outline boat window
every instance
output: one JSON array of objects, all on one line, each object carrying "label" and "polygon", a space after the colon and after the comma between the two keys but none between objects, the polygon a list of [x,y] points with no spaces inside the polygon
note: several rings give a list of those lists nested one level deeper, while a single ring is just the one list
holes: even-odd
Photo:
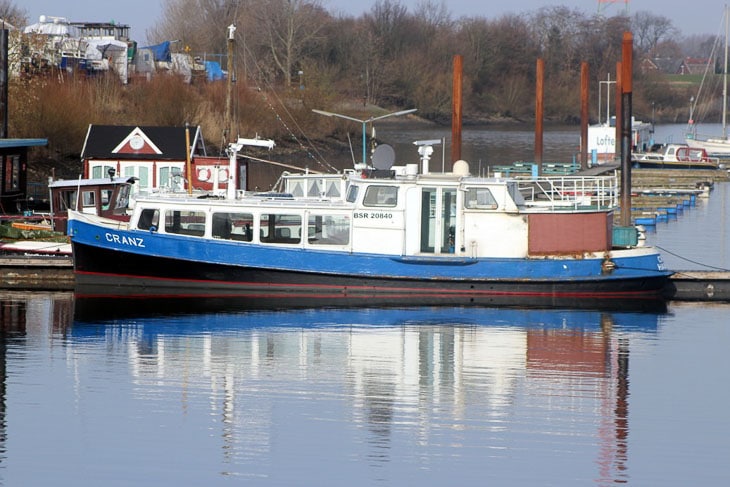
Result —
[{"label": "boat window", "polygon": [[362,205],[369,207],[394,207],[397,203],[397,186],[388,186],[372,185],[367,187]]},{"label": "boat window", "polygon": [[101,202],[102,210],[108,210],[110,207],[113,190],[111,189],[102,189],[100,190],[101,198]]},{"label": "boat window", "polygon": [[131,185],[125,184],[120,186],[117,195],[115,204],[113,210],[114,214],[124,214],[128,208],[129,202],[129,196],[131,189]]},{"label": "boat window", "polygon": [[253,240],[253,215],[249,213],[221,213],[212,214],[212,234],[213,238],[243,241],[249,242]]},{"label": "boat window", "polygon": [[288,182],[289,192],[292,196],[296,197],[300,197],[304,196],[303,181],[299,180],[292,180]]},{"label": "boat window", "polygon": [[359,188],[360,187],[356,185],[352,185],[348,188],[347,192],[346,201],[352,203],[354,203],[357,199]]},{"label": "boat window", "polygon": [[137,224],[137,228],[141,230],[147,230],[154,229],[158,228],[159,222],[159,209],[154,209],[148,208],[142,210]]},{"label": "boat window", "polygon": [[70,209],[72,210],[76,210],[77,194],[76,190],[65,190],[61,192],[60,199],[60,210],[66,210]]},{"label": "boat window", "polygon": [[95,204],[95,192],[93,191],[83,191],[82,194],[83,201],[82,205],[85,207],[90,206],[94,206]]},{"label": "boat window", "polygon": [[349,215],[322,215],[310,214],[308,220],[308,243],[315,245],[348,245],[349,241],[351,221]]},{"label": "boat window", "polygon": [[465,209],[498,209],[498,204],[491,191],[487,188],[467,188],[464,202]]},{"label": "boat window", "polygon": [[325,195],[332,198],[337,198],[341,197],[339,186],[340,184],[340,179],[335,181],[326,181],[325,185],[327,189],[326,190]]},{"label": "boat window", "polygon": [[312,197],[319,197],[321,193],[320,186],[320,181],[316,180],[310,180],[309,182],[309,186],[307,194],[307,196]]},{"label": "boat window", "polygon": [[302,219],[300,215],[290,214],[262,214],[260,217],[260,241],[264,243],[278,243],[295,244],[301,242]]},{"label": "boat window", "polygon": [[165,232],[170,233],[194,236],[203,236],[205,232],[205,213],[198,211],[167,210],[165,213]]},{"label": "boat window", "polygon": [[83,190],[82,193],[82,205],[81,212],[89,214],[96,214],[96,192],[93,190]]}]

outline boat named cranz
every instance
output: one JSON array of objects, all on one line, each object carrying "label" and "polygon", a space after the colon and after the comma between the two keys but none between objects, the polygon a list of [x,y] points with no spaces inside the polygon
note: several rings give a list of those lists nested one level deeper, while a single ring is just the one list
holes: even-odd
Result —
[{"label": "boat named cranz", "polygon": [[[643,246],[636,227],[613,227],[614,213],[618,203],[617,176],[509,179],[474,177],[465,161],[457,161],[450,173],[429,173],[430,141],[417,142],[422,161],[398,166],[391,161],[338,174],[283,174],[280,191],[259,193],[236,190],[232,183],[223,195],[208,195],[204,198],[185,195],[138,196],[129,223],[73,211],[68,212],[78,294],[98,296],[237,298],[249,307],[427,305],[496,305],[583,306],[660,300],[669,275],[656,249]],[[234,167],[239,146],[230,146],[230,174],[238,174]]]}]

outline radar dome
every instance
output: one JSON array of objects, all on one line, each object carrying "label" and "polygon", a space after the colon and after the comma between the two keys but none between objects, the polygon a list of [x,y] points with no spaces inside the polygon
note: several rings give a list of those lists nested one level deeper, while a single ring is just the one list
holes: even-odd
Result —
[{"label": "radar dome", "polygon": [[457,175],[462,176],[469,176],[469,165],[467,161],[463,160],[458,160],[454,162],[452,172]]}]

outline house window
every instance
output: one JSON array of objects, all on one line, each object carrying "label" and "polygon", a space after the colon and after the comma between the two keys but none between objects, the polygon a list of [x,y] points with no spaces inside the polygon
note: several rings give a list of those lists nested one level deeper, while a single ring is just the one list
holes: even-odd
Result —
[{"label": "house window", "polygon": [[99,165],[95,165],[91,166],[91,178],[104,178],[109,177],[109,171],[112,170],[116,171],[115,166],[103,164]]},{"label": "house window", "polygon": [[136,177],[138,180],[131,190],[134,192],[149,190],[151,186],[150,179],[150,168],[145,165],[127,165],[123,164],[121,168],[122,172],[125,177]]},{"label": "house window", "polygon": [[179,166],[158,166],[159,172],[158,186],[161,188],[166,188],[172,191],[179,191],[183,190],[185,186],[184,181],[184,176],[182,172],[182,168]]}]

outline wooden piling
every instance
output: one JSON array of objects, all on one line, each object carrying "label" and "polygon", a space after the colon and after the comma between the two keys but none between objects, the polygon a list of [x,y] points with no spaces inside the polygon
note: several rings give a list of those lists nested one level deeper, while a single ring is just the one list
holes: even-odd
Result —
[{"label": "wooden piling", "polygon": [[588,168],[588,136],[589,114],[589,68],[588,63],[584,61],[581,64],[581,124],[580,147],[580,167],[582,171]]},{"label": "wooden piling", "polygon": [[453,59],[453,81],[452,104],[452,134],[451,157],[452,164],[461,159],[462,147],[462,69],[463,61],[461,55],[455,55]]},{"label": "wooden piling", "polygon": [[536,94],[535,117],[535,132],[534,155],[534,161],[537,165],[538,169],[538,174],[542,174],[543,145],[544,92],[544,59],[538,58],[536,66]]}]

